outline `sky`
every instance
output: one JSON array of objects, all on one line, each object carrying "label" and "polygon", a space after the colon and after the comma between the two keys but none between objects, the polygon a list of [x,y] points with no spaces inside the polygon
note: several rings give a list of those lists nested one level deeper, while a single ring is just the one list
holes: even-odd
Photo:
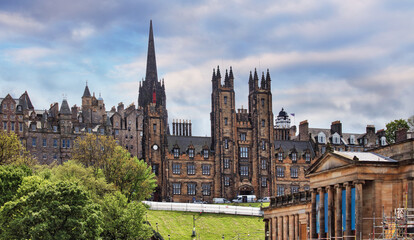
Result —
[{"label": "sky", "polygon": [[316,0],[230,0],[224,1],[180,0],[176,1],[110,0],[1,0],[0,5],[0,98],[10,94],[17,99],[26,89],[36,109],[49,109],[51,104],[67,98],[69,105],[81,105],[81,97],[87,81],[90,91],[103,98],[108,111],[122,101],[126,105],[137,104],[139,82],[145,75],[149,22],[153,20],[158,77],[165,80],[169,119],[191,119],[193,126],[193,135],[210,136],[211,82],[213,69],[219,66],[222,73],[231,66],[235,76],[236,108],[247,108],[249,72],[255,69],[260,73],[269,69],[272,81],[273,111],[275,118],[282,108],[296,116],[292,118],[292,124],[298,125],[300,121],[307,120],[311,128],[329,128],[332,121],[338,120],[342,122],[344,132],[364,133],[367,125],[375,125],[377,130],[384,128],[386,123],[399,118],[406,119],[414,114],[413,94],[414,90],[414,0],[387,1],[383,0],[344,1]]}]

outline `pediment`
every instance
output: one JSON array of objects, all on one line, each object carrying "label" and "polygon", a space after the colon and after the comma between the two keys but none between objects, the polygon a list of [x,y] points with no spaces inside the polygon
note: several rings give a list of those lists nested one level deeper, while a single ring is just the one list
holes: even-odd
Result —
[{"label": "pediment", "polygon": [[328,153],[316,161],[310,168],[308,172],[308,174],[312,174],[320,172],[324,172],[327,171],[344,167],[349,165],[353,165],[354,161],[335,154]]}]

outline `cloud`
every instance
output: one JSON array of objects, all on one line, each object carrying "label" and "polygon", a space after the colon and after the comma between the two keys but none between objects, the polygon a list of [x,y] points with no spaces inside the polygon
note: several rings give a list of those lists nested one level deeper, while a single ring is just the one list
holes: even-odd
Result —
[{"label": "cloud", "polygon": [[[38,47],[27,47],[29,48],[24,48],[9,50],[6,51],[5,56],[16,63],[23,64],[21,63],[28,64],[34,64],[39,63],[38,61],[45,58],[50,56],[56,54],[56,51],[51,49]],[[48,62],[49,64],[52,62]]]},{"label": "cloud", "polygon": [[83,40],[90,37],[95,33],[95,29],[93,26],[86,24],[82,24],[82,25],[72,30],[72,39],[76,41]]}]

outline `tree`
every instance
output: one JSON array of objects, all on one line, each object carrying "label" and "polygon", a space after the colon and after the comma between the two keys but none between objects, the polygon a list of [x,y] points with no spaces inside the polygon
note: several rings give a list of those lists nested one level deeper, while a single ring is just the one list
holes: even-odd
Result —
[{"label": "tree", "polygon": [[0,130],[0,165],[10,164],[14,163],[15,164],[25,164],[31,166],[36,164],[36,160],[32,158],[26,149],[22,145],[19,140],[18,136],[12,132],[8,134],[6,131]]},{"label": "tree", "polygon": [[99,205],[92,202],[87,191],[86,191],[76,184],[71,182],[51,182],[43,180],[47,182],[29,181],[25,182],[31,186],[22,185],[22,196],[6,203],[0,210],[0,239],[97,239],[102,231],[102,214]]},{"label": "tree", "polygon": [[33,173],[30,168],[24,165],[19,166],[7,165],[0,165],[0,207],[6,202],[12,200],[23,181],[24,177],[29,176]]},{"label": "tree", "polygon": [[120,146],[117,146],[112,157],[107,159],[104,164],[103,171],[108,182],[114,183],[118,190],[125,194],[129,201],[135,200],[140,201],[144,200],[150,197],[157,185],[156,183],[155,174],[153,174],[151,168],[142,160],[138,160],[135,156],[133,159],[128,151]]},{"label": "tree", "polygon": [[75,141],[74,146],[72,152],[72,159],[77,161],[81,163],[86,167],[93,167],[95,171],[95,175],[99,174],[99,169],[103,166],[105,161],[113,155],[114,150],[117,145],[115,141],[112,137],[107,137],[102,135],[86,134],[86,137],[80,137]]},{"label": "tree", "polygon": [[72,160],[70,160],[60,165],[55,167],[51,169],[51,174],[50,181],[69,181],[84,186],[86,190],[90,193],[92,200],[96,203],[101,203],[103,198],[104,198],[105,194],[114,192],[115,188],[113,184],[108,184],[103,174],[95,175],[93,167],[85,167],[81,164],[76,162]]},{"label": "tree", "polygon": [[129,203],[126,197],[118,191],[113,194],[107,194],[104,199],[102,206],[103,220],[104,224],[103,227],[102,238],[110,240],[115,239],[148,239],[152,236],[152,231],[150,226],[143,223],[146,209],[142,203],[134,201]]},{"label": "tree", "polygon": [[389,122],[391,123],[386,124],[385,136],[388,143],[389,144],[395,143],[396,139],[396,131],[403,128],[408,129],[409,129],[409,126],[406,120],[402,119],[398,119],[400,120],[396,120]]}]

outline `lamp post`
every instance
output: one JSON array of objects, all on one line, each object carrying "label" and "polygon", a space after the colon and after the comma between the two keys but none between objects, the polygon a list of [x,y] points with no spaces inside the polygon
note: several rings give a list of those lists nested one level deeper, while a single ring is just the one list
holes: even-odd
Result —
[{"label": "lamp post", "polygon": [[158,223],[156,223],[156,228],[158,233]]},{"label": "lamp post", "polygon": [[196,237],[195,222],[199,217],[201,217],[201,215],[198,217],[196,218],[194,214],[193,217],[193,226],[192,235],[190,236],[195,237]]}]

